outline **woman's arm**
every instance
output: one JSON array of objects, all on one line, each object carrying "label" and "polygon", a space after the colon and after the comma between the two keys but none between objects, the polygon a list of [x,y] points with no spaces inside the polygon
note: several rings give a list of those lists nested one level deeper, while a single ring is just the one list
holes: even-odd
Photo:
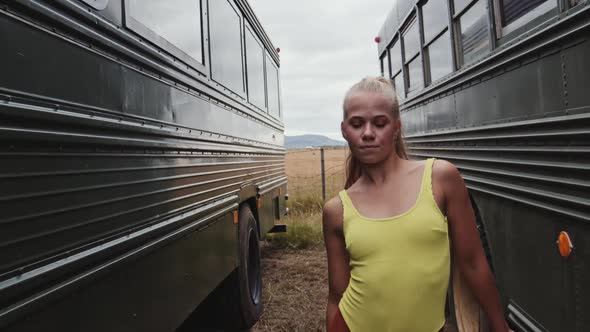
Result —
[{"label": "woman's arm", "polygon": [[499,295],[481,243],[479,233],[476,226],[475,217],[467,190],[462,177],[456,167],[450,163],[440,159],[435,164],[435,168],[444,199],[444,203],[450,231],[454,261],[467,282],[480,305],[486,313],[491,322],[493,330],[497,332],[510,331],[504,317],[503,310]]},{"label": "woman's arm", "polygon": [[339,302],[349,282],[350,274],[349,261],[349,257],[345,247],[343,231],[343,208],[339,197],[335,197],[326,203],[323,210],[323,233],[327,253],[329,290],[326,318],[327,331],[330,331],[329,327],[337,312]]}]

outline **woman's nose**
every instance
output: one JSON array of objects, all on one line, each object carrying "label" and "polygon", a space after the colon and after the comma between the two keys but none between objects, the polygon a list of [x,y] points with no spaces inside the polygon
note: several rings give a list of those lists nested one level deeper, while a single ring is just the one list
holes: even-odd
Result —
[{"label": "woman's nose", "polygon": [[367,124],[364,128],[364,129],[362,133],[362,138],[365,140],[369,139],[373,139],[375,136],[375,134],[373,128],[370,124]]}]

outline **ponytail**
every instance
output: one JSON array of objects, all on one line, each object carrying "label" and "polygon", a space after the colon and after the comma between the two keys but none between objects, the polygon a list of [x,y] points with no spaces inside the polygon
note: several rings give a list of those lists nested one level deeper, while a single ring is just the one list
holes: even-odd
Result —
[{"label": "ponytail", "polygon": [[403,135],[401,127],[396,138],[395,139],[395,150],[397,155],[402,159],[408,159],[407,149],[405,141]]},{"label": "ponytail", "polygon": [[346,180],[345,184],[344,189],[348,189],[360,178],[361,172],[361,165],[359,161],[354,157],[352,153],[349,152],[346,162]]}]

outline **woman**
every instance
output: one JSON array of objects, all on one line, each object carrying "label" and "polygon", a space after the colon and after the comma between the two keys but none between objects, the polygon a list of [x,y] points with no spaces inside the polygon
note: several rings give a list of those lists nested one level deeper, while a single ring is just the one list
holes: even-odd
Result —
[{"label": "woman", "polygon": [[369,77],[354,85],[346,94],[343,105],[344,113],[341,130],[350,147],[351,157],[348,162],[345,190],[325,204],[323,215],[323,227],[328,260],[329,288],[327,319],[328,331],[372,331],[435,332],[441,330],[445,322],[444,310],[450,271],[450,241],[454,261],[489,318],[494,331],[509,331],[497,291],[480,242],[469,197],[461,175],[451,163],[441,160],[416,161],[407,159],[395,90],[389,81],[381,77],[373,78]]}]

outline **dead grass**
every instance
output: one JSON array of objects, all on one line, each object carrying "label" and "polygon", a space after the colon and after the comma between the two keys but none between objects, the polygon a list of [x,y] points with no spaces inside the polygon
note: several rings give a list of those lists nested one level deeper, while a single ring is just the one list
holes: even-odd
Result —
[{"label": "dead grass", "polygon": [[[323,206],[321,180],[321,165],[320,150],[297,150],[289,151],[286,156],[286,171],[289,183],[288,190],[290,197],[290,209],[296,209],[301,212],[312,210],[316,211]],[[344,182],[344,167],[348,149],[343,148],[325,150],[324,158],[325,162],[326,194],[327,199],[334,196],[342,189]]]},{"label": "dead grass", "polygon": [[289,249],[294,250],[315,248],[313,247],[323,246],[323,240],[321,216],[321,211],[314,211],[316,212],[303,213],[299,213],[289,216],[283,220],[287,224],[288,230],[286,233],[270,234],[266,235],[266,243],[275,249]]},{"label": "dead grass", "polygon": [[325,312],[327,297],[327,263],[324,249],[320,246],[305,250],[292,250],[278,249],[268,246],[262,248],[263,270],[263,299],[264,311],[260,320],[251,330],[252,332],[283,331],[295,332],[312,331],[325,331]]},{"label": "dead grass", "polygon": [[[292,332],[325,331],[325,313],[327,297],[327,264],[323,242],[321,219],[321,211],[324,203],[321,193],[320,150],[296,150],[287,152],[286,161],[286,170],[289,182],[288,187],[289,197],[288,206],[290,210],[289,215],[282,221],[287,224],[288,232],[283,234],[268,234],[262,248],[263,299],[264,311],[261,318],[251,331],[255,332],[286,331]],[[343,149],[325,150],[326,188],[326,198],[334,197],[342,188],[344,181],[344,163],[347,151]]]}]

